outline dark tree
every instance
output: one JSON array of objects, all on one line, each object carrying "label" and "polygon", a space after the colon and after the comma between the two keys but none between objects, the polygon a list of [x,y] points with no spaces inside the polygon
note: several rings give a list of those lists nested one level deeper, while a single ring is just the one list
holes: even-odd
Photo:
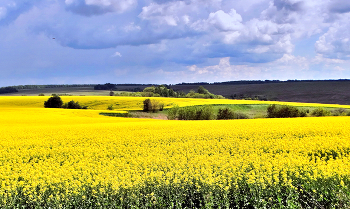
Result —
[{"label": "dark tree", "polygon": [[221,108],[218,110],[217,119],[219,120],[234,119],[235,114],[234,113],[230,108]]},{"label": "dark tree", "polygon": [[209,94],[209,91],[202,86],[199,86],[198,90],[196,91],[200,94]]},{"label": "dark tree", "polygon": [[143,111],[146,112],[153,110],[152,109],[152,104],[150,99],[145,99],[143,102],[144,107],[143,105]]},{"label": "dark tree", "polygon": [[50,97],[47,101],[44,102],[44,107],[47,108],[62,108],[60,107],[64,104],[63,103],[62,99],[58,96],[52,96],[54,97]]},{"label": "dark tree", "polygon": [[307,112],[301,111],[297,108],[292,106],[282,105],[284,106],[278,106],[274,104],[270,105],[269,105],[267,109],[267,117],[270,118],[280,118],[299,117],[305,117]]},{"label": "dark tree", "polygon": [[70,109],[82,109],[82,108],[78,102],[74,102],[73,100],[69,102],[68,103],[67,108]]},{"label": "dark tree", "polygon": [[17,92],[19,91],[15,88],[11,87],[4,87],[0,88],[0,94],[9,93]]}]

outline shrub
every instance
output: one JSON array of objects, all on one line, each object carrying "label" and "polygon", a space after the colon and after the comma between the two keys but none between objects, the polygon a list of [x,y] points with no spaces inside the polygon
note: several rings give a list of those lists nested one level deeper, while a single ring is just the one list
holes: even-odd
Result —
[{"label": "shrub", "polygon": [[177,114],[179,109],[179,106],[178,105],[174,105],[172,108],[168,109],[167,116],[168,119],[171,120],[175,120],[177,118]]},{"label": "shrub", "polygon": [[249,117],[245,114],[237,112],[238,113],[234,113],[234,119],[248,119]]},{"label": "shrub", "polygon": [[308,110],[302,110],[300,111],[299,112],[299,117],[307,117]]},{"label": "shrub", "polygon": [[150,111],[154,112],[158,112],[159,110],[159,101],[155,100],[152,100],[151,103],[151,107]]},{"label": "shrub", "polygon": [[215,119],[215,115],[213,107],[211,106],[205,105],[207,106],[197,107],[196,116],[195,120],[210,120]]},{"label": "shrub", "polygon": [[44,107],[47,108],[61,108],[61,107],[63,104],[62,99],[58,96],[52,96],[54,97],[50,97],[47,101],[44,102]]},{"label": "shrub", "polygon": [[78,102],[74,102],[73,100],[69,102],[68,103],[68,109],[82,109],[82,108]]},{"label": "shrub", "polygon": [[210,92],[202,86],[199,86],[198,90],[196,91],[200,94],[209,94]]},{"label": "shrub", "polygon": [[331,115],[330,111],[323,109],[325,108],[320,107],[318,108],[313,110],[311,113],[312,116],[320,117],[321,116],[329,116]]},{"label": "shrub", "polygon": [[46,96],[42,93],[41,93],[37,96]]},{"label": "shrub", "polygon": [[163,111],[164,109],[164,105],[165,107],[164,103],[159,103],[159,111]]},{"label": "shrub", "polygon": [[78,102],[74,102],[73,100],[67,103],[64,103],[61,107],[61,108],[70,109],[86,109],[89,107],[85,106],[81,106]]},{"label": "shrub", "polygon": [[179,108],[178,106],[174,106],[174,107],[168,110],[168,119],[188,120],[210,120],[215,119],[215,115],[213,107],[211,106],[205,105],[207,106],[191,106]]},{"label": "shrub", "polygon": [[332,114],[334,116],[346,116],[347,114],[347,110],[343,108],[338,108],[334,110],[333,109]]},{"label": "shrub", "polygon": [[220,120],[230,119],[234,119],[234,113],[231,109],[226,107],[227,108],[221,108],[218,110],[217,119]]},{"label": "shrub", "polygon": [[114,110],[113,104],[112,104],[108,106],[107,109],[110,110]]},{"label": "shrub", "polygon": [[143,111],[146,112],[151,111],[152,107],[152,104],[150,99],[145,99],[143,102]]},{"label": "shrub", "polygon": [[270,105],[269,105],[267,109],[267,117],[270,118],[279,118],[298,117],[304,117],[306,116],[306,112],[302,111],[299,111],[296,107],[284,105],[282,106],[278,106],[274,104]]},{"label": "shrub", "polygon": [[112,91],[110,91],[109,95],[112,96],[114,96],[116,94]]},{"label": "shrub", "polygon": [[146,112],[155,112],[162,111],[164,108],[164,103],[162,103],[157,100],[155,100],[145,99],[143,102],[143,111]]}]

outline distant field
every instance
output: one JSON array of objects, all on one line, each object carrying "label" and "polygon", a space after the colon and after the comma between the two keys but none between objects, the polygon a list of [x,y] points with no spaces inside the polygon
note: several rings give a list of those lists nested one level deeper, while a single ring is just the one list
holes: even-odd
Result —
[{"label": "distant field", "polygon": [[[227,98],[231,98],[232,96],[236,96],[235,99],[240,99],[241,96],[255,98],[253,97],[258,96],[268,99],[266,100],[279,101],[299,102],[314,103],[339,104],[350,105],[350,81],[320,81],[318,82],[296,82],[276,83],[254,84],[228,84],[222,85],[216,84],[204,85],[204,87],[214,94],[222,95]],[[108,96],[110,91],[98,90],[94,90],[93,87],[62,87],[60,88],[48,88],[42,89],[20,90],[16,93],[6,94],[0,94],[0,96],[19,96],[23,95],[32,96],[36,96],[41,93],[43,93],[48,96],[52,94],[70,94],[76,96],[82,95],[91,96]],[[192,89],[196,91],[200,85],[172,85],[171,88],[180,91],[188,92]],[[128,85],[125,86],[117,85],[118,91],[131,91],[136,88],[143,89],[148,86],[136,85],[132,86]]]},{"label": "distant field", "polygon": [[[202,105],[263,105],[274,104],[287,105],[301,107],[314,107],[337,108],[350,108],[350,105],[325,104],[313,103],[303,103],[289,102],[269,101],[243,100],[217,99],[207,99],[185,98],[174,98],[158,97],[154,97],[154,99],[165,104],[165,108],[168,108],[176,104],[181,107],[187,106]],[[63,102],[68,102],[72,100],[78,102],[83,106],[88,106],[89,109],[100,110],[106,110],[109,105],[113,105],[115,110],[142,110],[145,97],[133,97],[111,96],[61,96]],[[45,102],[50,96],[8,96],[6,97],[0,97],[0,108],[43,108]]]},{"label": "distant field", "polygon": [[[212,93],[222,95],[227,98],[236,95],[236,97],[242,96],[249,97],[262,96],[269,100],[284,101],[297,102],[316,103],[339,104],[350,104],[350,81],[322,81],[318,82],[302,82],[280,83],[252,84],[228,85],[230,84],[220,85],[215,84],[203,86]],[[192,89],[197,89],[199,85],[175,85],[171,88],[186,92]]]},{"label": "distant field", "polygon": [[96,90],[95,91],[93,87],[60,87],[56,88],[51,88],[31,89],[20,89],[19,92],[6,94],[0,94],[0,96],[23,96],[21,95],[28,96],[37,96],[42,93],[46,96],[50,96],[53,94],[67,94],[77,96],[108,96],[110,92],[111,91],[105,90]]}]

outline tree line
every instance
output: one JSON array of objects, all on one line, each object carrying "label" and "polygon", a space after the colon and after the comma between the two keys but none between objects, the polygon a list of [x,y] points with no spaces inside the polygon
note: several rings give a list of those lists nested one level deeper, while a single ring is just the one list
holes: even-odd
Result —
[{"label": "tree line", "polygon": [[202,86],[198,87],[197,91],[194,90],[190,90],[187,94],[182,91],[176,91],[171,88],[168,87],[170,86],[162,85],[158,85],[160,86],[155,86],[147,87],[141,92],[122,92],[113,94],[113,96],[125,96],[146,97],[164,97],[185,98],[197,98],[218,99],[224,99],[224,97],[220,95],[216,95],[211,93],[206,89]]},{"label": "tree line", "polygon": [[19,91],[15,88],[11,87],[4,87],[0,88],[0,94],[11,93],[17,92]]},{"label": "tree line", "polygon": [[67,103],[63,103],[62,99],[58,96],[56,95],[51,97],[46,101],[44,103],[44,107],[47,108],[57,108],[74,109],[87,109],[87,106],[81,106],[79,103],[72,100],[71,101]]}]

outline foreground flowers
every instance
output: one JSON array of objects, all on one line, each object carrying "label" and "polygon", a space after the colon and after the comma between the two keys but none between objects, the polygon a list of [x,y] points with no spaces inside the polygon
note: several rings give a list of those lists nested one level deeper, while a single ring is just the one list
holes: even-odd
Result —
[{"label": "foreground flowers", "polygon": [[252,205],[260,208],[283,207],[288,208],[315,207],[319,205],[326,207],[346,207],[349,201],[350,147],[350,117],[236,120],[226,121],[169,121],[115,118],[100,116],[96,110],[72,110],[33,108],[16,108],[2,107],[0,117],[0,205],[11,208],[20,206],[52,208],[67,207],[105,207],[109,208],[128,207],[210,207],[248,207]]}]

